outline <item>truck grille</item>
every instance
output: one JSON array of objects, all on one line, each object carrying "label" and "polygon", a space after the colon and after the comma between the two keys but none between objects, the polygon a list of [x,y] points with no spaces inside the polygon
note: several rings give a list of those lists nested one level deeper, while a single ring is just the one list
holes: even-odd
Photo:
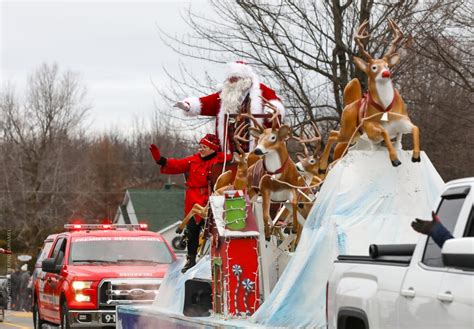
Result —
[{"label": "truck grille", "polygon": [[103,306],[109,306],[121,304],[127,304],[140,303],[144,304],[153,302],[160,286],[162,279],[135,279],[132,278],[128,279],[104,279],[99,286],[99,304]]}]

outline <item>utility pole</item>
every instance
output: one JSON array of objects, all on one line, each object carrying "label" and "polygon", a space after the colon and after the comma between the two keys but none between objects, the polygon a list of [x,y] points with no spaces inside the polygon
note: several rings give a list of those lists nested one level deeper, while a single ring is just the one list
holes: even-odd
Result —
[{"label": "utility pole", "polygon": [[[11,301],[12,303],[11,296],[11,278],[7,280],[8,300],[8,304],[7,308],[10,309],[11,309]],[[10,268],[11,270],[12,253],[8,254],[7,253],[6,273],[8,276],[8,272]],[[11,241],[11,229],[8,229],[7,232],[7,250],[12,250]]]}]

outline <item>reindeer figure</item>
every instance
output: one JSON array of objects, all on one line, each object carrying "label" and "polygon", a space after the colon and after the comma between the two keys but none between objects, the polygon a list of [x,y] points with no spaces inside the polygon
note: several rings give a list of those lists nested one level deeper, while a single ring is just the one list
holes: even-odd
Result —
[{"label": "reindeer figure", "polygon": [[[298,153],[296,155],[299,161],[296,165],[298,172],[305,177],[306,185],[313,185],[319,183],[325,178],[328,165],[329,157],[332,145],[337,141],[338,135],[338,131],[331,131],[323,152],[320,155],[321,141],[321,134],[315,123],[311,122],[312,126],[315,131],[314,135],[307,139],[304,139],[292,136],[292,138],[299,142],[303,146],[304,154]],[[316,143],[316,149],[314,153],[310,154],[306,145],[314,142]],[[303,128],[301,135],[305,134]]]},{"label": "reindeer figure", "polygon": [[285,125],[278,127],[278,113],[276,112],[272,118],[272,128],[265,129],[255,118],[248,114],[242,114],[242,116],[250,119],[254,122],[254,127],[249,128],[250,134],[259,140],[254,153],[264,158],[248,168],[248,174],[249,190],[252,189],[251,183],[254,172],[259,170],[260,163],[263,165],[265,175],[260,179],[259,188],[263,201],[262,205],[263,209],[265,236],[269,241],[271,233],[270,201],[283,202],[289,200],[292,202],[293,214],[293,232],[299,235],[300,231],[297,219],[297,191],[293,186],[302,186],[298,180],[299,176],[295,165],[289,156],[286,145],[286,140],[290,134],[290,128]]},{"label": "reindeer figure", "polygon": [[208,217],[208,205],[204,206],[202,206],[197,203],[195,203],[192,208],[189,212],[184,218],[176,229],[175,231],[177,234],[181,234],[189,221],[194,215],[197,215],[205,219]]},{"label": "reindeer figure", "polygon": [[234,178],[233,172],[229,170],[220,175],[217,179],[214,188],[215,193],[218,195],[222,195],[226,191],[232,189],[241,190],[245,190],[247,186],[248,155],[241,146],[240,142],[249,142],[243,135],[248,127],[248,123],[242,122],[237,128],[233,137],[237,152],[234,152],[233,157],[234,161],[238,164],[236,173]]},{"label": "reindeer figure", "polygon": [[[312,123],[314,129],[316,134],[306,139],[301,138],[304,134],[304,128],[299,137],[292,136],[291,138],[302,144],[304,151],[304,155],[297,153],[298,163],[296,163],[296,167],[300,175],[298,185],[302,185],[308,187],[299,191],[304,193],[305,198],[299,200],[299,211],[303,218],[307,218],[308,215],[313,205],[312,201],[306,195],[312,187],[318,186],[325,178],[328,165],[328,161],[332,145],[337,141],[337,132],[333,131],[330,134],[323,153],[320,156],[319,152],[321,145],[321,135],[316,125]],[[306,145],[314,142],[317,143],[314,154],[309,153]],[[286,223],[286,219],[291,214],[286,208],[281,215],[281,217]]]},{"label": "reindeer figure", "polygon": [[367,30],[368,20],[361,24],[354,38],[361,52],[366,57],[367,62],[358,57],[353,57],[354,64],[368,76],[368,93],[362,98],[360,83],[357,79],[351,80],[344,90],[345,107],[341,118],[341,127],[337,144],[333,157],[337,159],[342,156],[353,136],[363,132],[356,132],[357,127],[361,122],[363,130],[371,141],[378,143],[383,140],[388,150],[392,165],[396,167],[401,164],[390,138],[397,138],[396,146],[401,148],[401,142],[402,134],[412,133],[413,141],[413,149],[412,162],[420,162],[419,128],[413,124],[409,118],[402,98],[392,84],[390,69],[399,62],[400,57],[395,51],[403,36],[401,31],[394,21],[389,19],[389,25],[395,36],[387,52],[382,59],[374,59],[364,48],[362,41],[370,37]]}]

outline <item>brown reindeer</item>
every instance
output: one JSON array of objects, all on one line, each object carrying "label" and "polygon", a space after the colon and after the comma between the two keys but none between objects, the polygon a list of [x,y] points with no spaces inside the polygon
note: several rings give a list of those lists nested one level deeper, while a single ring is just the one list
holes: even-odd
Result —
[{"label": "brown reindeer", "polygon": [[194,215],[197,215],[205,219],[208,217],[208,206],[202,206],[197,203],[195,203],[192,208],[189,212],[184,218],[176,229],[175,233],[180,234],[181,234],[189,221]]},{"label": "brown reindeer", "polygon": [[[298,185],[306,186],[306,188],[300,190],[301,195],[298,203],[299,211],[303,218],[307,218],[308,215],[313,205],[313,199],[307,195],[314,193],[313,192],[313,188],[321,184],[325,177],[328,165],[328,161],[332,145],[337,141],[337,132],[333,131],[330,134],[324,150],[320,155],[321,135],[315,124],[313,122],[312,124],[316,134],[306,139],[302,138],[303,134],[303,128],[300,137],[291,136],[302,145],[304,150],[304,155],[300,153],[297,153],[298,163],[296,163],[296,167],[300,175]],[[310,154],[305,144],[316,143],[316,149],[314,153]],[[286,208],[282,213],[280,217],[285,223],[290,213]]]},{"label": "brown reindeer", "polygon": [[[328,140],[322,153],[320,153],[321,143],[321,135],[316,125],[312,122],[313,129],[315,130],[315,134],[308,139],[303,139],[301,137],[291,137],[296,140],[303,146],[304,154],[298,153],[296,155],[299,161],[296,165],[296,167],[299,173],[304,176],[307,185],[313,185],[319,183],[325,178],[329,160],[330,152],[333,145],[337,141],[338,135],[338,131],[331,131],[329,135]],[[316,149],[313,154],[310,154],[306,145],[315,142],[316,142]],[[304,132],[302,129],[302,135]]]},{"label": "brown reindeer", "polygon": [[259,161],[248,168],[248,172],[249,192],[252,188],[251,184],[254,173],[259,170],[260,165],[263,165],[265,175],[260,179],[259,186],[259,190],[262,196],[262,203],[264,220],[265,238],[269,241],[271,233],[270,201],[283,202],[289,200],[291,201],[293,210],[293,225],[292,230],[298,236],[300,232],[297,217],[297,191],[293,186],[299,186],[298,178],[299,176],[295,165],[289,156],[286,145],[286,141],[290,134],[290,128],[286,125],[278,126],[278,113],[276,112],[272,118],[272,128],[263,128],[257,120],[247,113],[241,115],[250,119],[254,122],[254,127],[249,128],[250,134],[259,140],[254,152],[255,154],[264,157]]},{"label": "brown reindeer", "polygon": [[240,190],[245,190],[247,186],[248,155],[241,146],[240,142],[248,142],[248,139],[245,139],[245,132],[249,125],[244,122],[242,122],[237,128],[233,137],[236,149],[239,152],[234,152],[233,156],[234,162],[238,163],[237,164],[237,171],[234,178],[233,171],[229,170],[220,175],[217,180],[215,185],[214,190],[217,195],[222,195],[226,191],[231,189]]},{"label": "brown reindeer", "polygon": [[[384,142],[388,150],[392,165],[396,167],[401,164],[390,138],[397,138],[397,146],[401,147],[401,134],[412,133],[413,141],[413,149],[412,162],[420,162],[419,128],[410,121],[402,98],[392,84],[390,69],[399,62],[400,57],[395,51],[403,36],[401,31],[394,21],[389,19],[389,25],[395,36],[388,50],[382,59],[374,59],[364,48],[362,41],[370,37],[367,30],[368,20],[361,24],[354,38],[361,52],[366,57],[367,62],[358,57],[353,57],[354,64],[368,76],[368,93],[362,98],[360,83],[357,79],[353,79],[345,88],[344,95],[345,107],[341,119],[341,127],[337,144],[334,154],[335,159],[340,158],[348,147],[348,143],[356,136],[365,132],[368,138],[375,143]],[[362,131],[356,131],[359,124],[361,124]]]}]

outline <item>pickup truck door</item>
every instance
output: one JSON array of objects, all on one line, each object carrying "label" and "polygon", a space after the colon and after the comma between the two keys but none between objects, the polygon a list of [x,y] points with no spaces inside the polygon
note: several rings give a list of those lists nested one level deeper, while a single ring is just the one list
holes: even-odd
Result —
[{"label": "pickup truck door", "polygon": [[[44,319],[50,321],[57,323],[60,323],[60,311],[59,302],[61,287],[61,279],[60,274],[52,273],[46,273],[42,279],[43,289],[42,297],[40,294],[40,311]],[[51,255],[55,260],[56,267],[61,268],[64,262],[64,255],[66,244],[66,238],[59,238],[53,247],[53,251]]]},{"label": "pickup truck door", "polygon": [[[425,238],[426,243],[418,245],[413,256],[412,262],[402,283],[398,302],[399,324],[399,328],[425,329],[440,328],[453,328],[453,319],[447,319],[446,304],[440,298],[444,292],[442,287],[449,269],[445,267],[442,261],[441,248],[439,248],[430,236]],[[468,193],[460,193],[458,188],[454,188],[453,191],[447,190],[443,195],[440,202],[437,213],[443,224],[450,232],[453,232],[459,217],[460,219],[463,215],[464,211],[469,211],[469,209],[465,209],[468,204],[465,200]]]},{"label": "pickup truck door", "polygon": [[474,328],[474,272],[455,269],[450,269],[444,277],[436,297],[441,306],[442,310],[439,315],[439,327],[445,328],[468,329]]},{"label": "pickup truck door", "polygon": [[[440,314],[439,325],[446,328],[469,329],[474,328],[474,272],[472,269],[468,270],[449,268],[444,277],[439,289],[436,297],[442,306],[442,311]],[[474,237],[474,208],[472,206],[467,223],[461,223],[461,218],[457,225],[463,229],[466,228],[463,232],[459,232],[464,237]],[[458,233],[456,228],[455,235]]]}]

